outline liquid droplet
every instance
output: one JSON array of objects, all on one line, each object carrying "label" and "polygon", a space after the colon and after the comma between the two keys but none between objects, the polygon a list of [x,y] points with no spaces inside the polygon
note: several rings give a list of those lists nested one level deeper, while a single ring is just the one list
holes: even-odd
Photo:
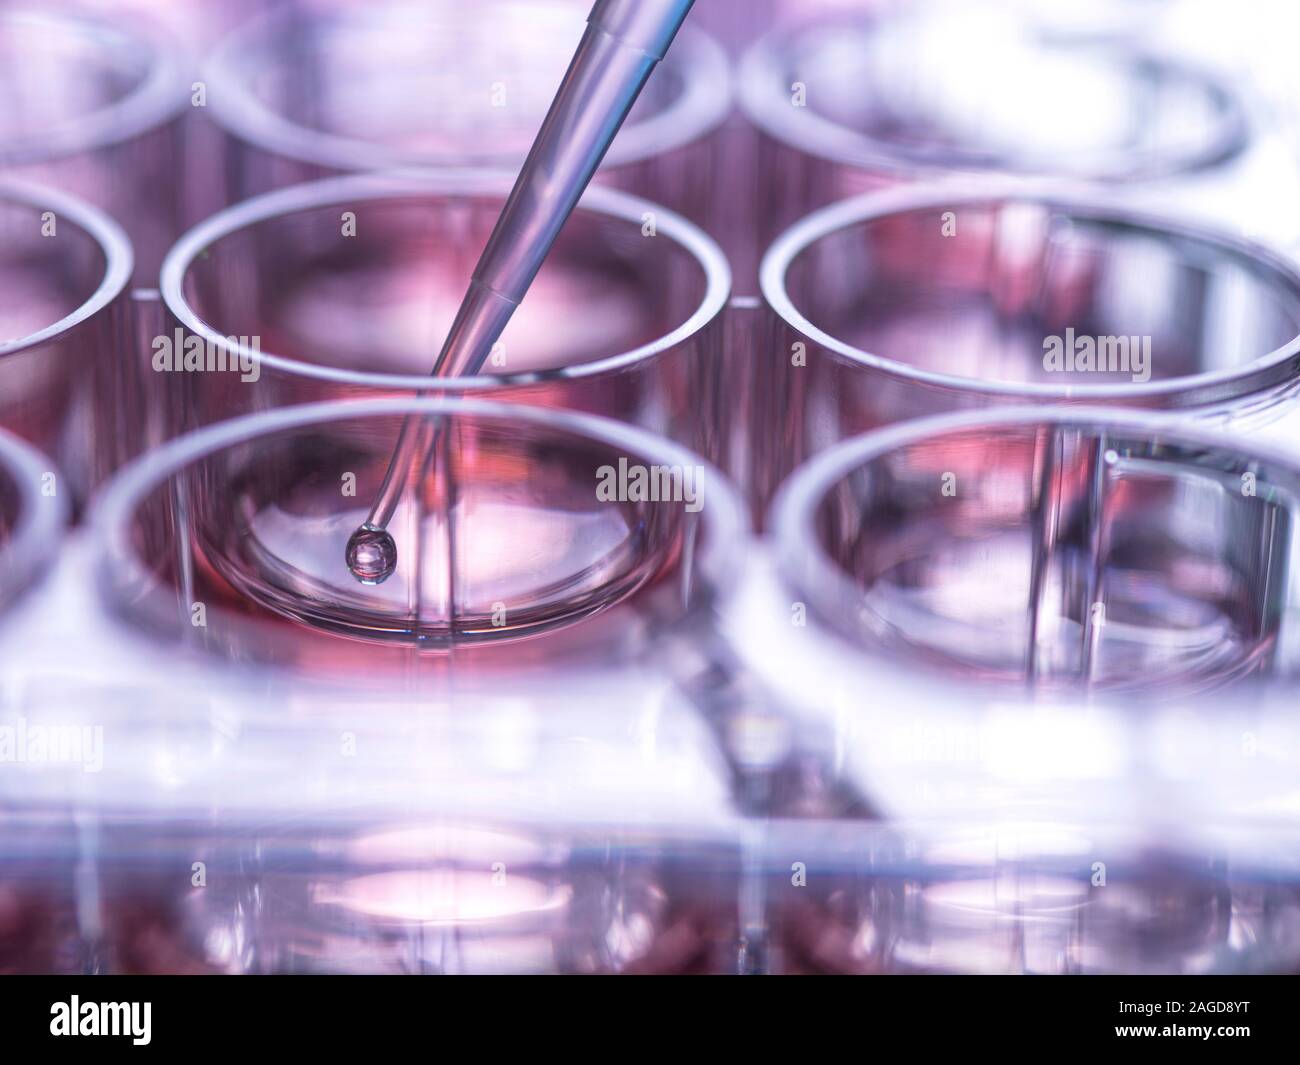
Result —
[{"label": "liquid droplet", "polygon": [[397,566],[397,547],[391,535],[385,530],[368,523],[359,527],[348,540],[346,551],[346,561],[349,570],[358,581],[367,585],[378,585],[392,575]]}]

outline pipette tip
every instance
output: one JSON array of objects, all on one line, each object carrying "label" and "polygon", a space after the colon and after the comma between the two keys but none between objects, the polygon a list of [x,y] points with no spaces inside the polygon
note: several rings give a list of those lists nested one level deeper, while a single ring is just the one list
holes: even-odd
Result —
[{"label": "pipette tip", "polygon": [[383,583],[395,571],[397,563],[397,546],[392,536],[384,529],[368,522],[359,527],[348,540],[346,551],[346,562],[349,570],[360,583],[367,585],[377,585]]}]

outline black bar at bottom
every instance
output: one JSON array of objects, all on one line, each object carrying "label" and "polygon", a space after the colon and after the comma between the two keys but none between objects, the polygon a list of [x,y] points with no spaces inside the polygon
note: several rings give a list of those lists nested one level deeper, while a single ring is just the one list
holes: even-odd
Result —
[{"label": "black bar at bottom", "polygon": [[0,981],[0,1031],[7,1060],[36,1060],[12,1055],[15,1050],[45,1052],[73,1047],[92,1053],[112,1042],[130,1051],[251,1049],[400,1050],[414,1039],[434,1037],[430,1052],[447,1037],[485,1039],[490,1046],[506,1039],[583,1039],[585,1027],[623,1029],[640,1044],[661,1022],[664,1039],[679,1040],[690,1025],[706,1025],[725,1038],[772,1029],[818,1039],[852,1030],[875,1041],[920,1040],[915,1047],[1077,1049],[1131,1044],[1138,1053],[1203,1047],[1224,1054],[1293,1047],[1296,1033],[1295,983],[1283,977],[1205,977],[980,978],[972,977],[862,978],[829,990],[819,978],[715,981],[707,991],[674,982],[587,980],[581,982],[486,978],[437,981],[373,977],[12,977]]}]

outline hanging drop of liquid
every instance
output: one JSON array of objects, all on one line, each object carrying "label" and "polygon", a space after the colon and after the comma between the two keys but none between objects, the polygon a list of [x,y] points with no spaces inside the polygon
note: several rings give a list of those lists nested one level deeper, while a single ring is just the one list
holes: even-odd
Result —
[{"label": "hanging drop of liquid", "polygon": [[360,583],[376,586],[386,580],[395,570],[397,562],[397,547],[391,535],[385,530],[366,522],[349,537],[346,550],[346,560],[349,570]]}]

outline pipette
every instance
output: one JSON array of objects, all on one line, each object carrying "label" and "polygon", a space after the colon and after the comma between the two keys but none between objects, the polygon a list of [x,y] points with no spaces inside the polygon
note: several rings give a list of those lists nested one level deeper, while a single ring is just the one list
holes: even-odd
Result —
[{"label": "pipette", "polygon": [[[587,28],[470,280],[469,287],[431,372],[433,376],[469,376],[479,371],[522,299],[658,61],[664,56],[695,0],[597,0],[587,20]],[[403,494],[412,464],[419,459],[421,476],[436,443],[437,428],[426,418],[408,418],[403,424],[383,482],[366,521],[350,536],[345,554],[350,572],[364,584],[379,584],[395,571],[398,548],[386,529]]]}]

